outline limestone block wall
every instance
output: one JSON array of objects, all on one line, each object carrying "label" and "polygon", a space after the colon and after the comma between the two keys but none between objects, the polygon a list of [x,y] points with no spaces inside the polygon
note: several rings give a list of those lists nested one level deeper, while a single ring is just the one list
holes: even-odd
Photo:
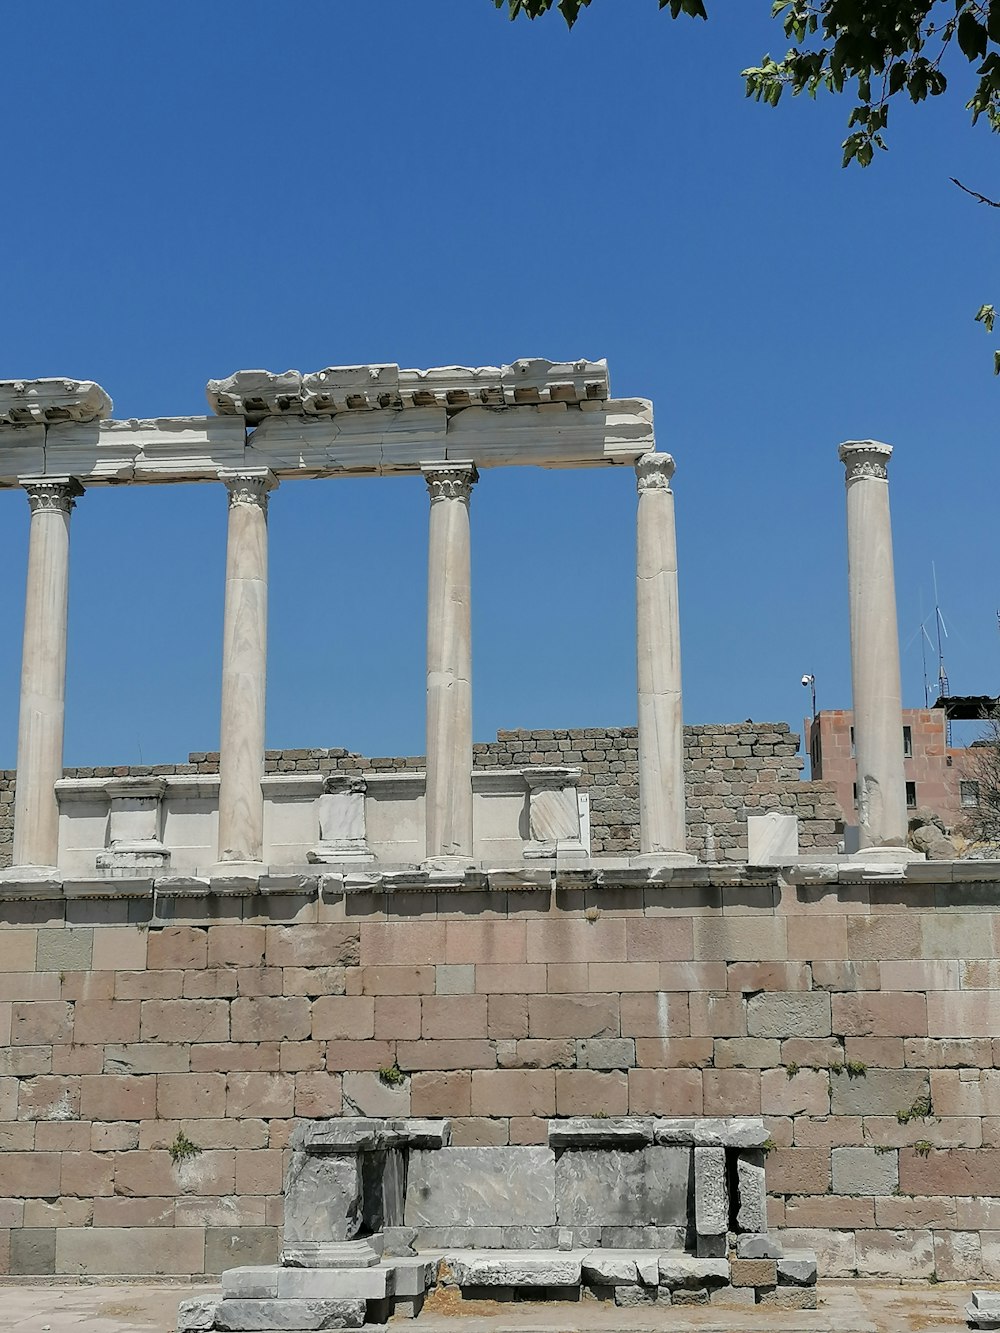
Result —
[{"label": "limestone block wall", "polygon": [[[797,755],[799,740],[785,722],[685,727],[688,847],[704,860],[746,860],[747,848],[746,815],[772,809],[795,813],[800,817],[801,850],[836,849],[844,820],[831,783],[800,781],[802,761]],[[582,769],[581,786],[591,791],[591,833],[593,855],[626,854],[638,851],[637,733],[635,728],[588,728],[580,729],[499,731],[497,741],[474,746],[476,768],[519,767],[531,764],[571,764]],[[423,769],[424,756],[367,758],[340,748],[267,751],[267,772],[392,771]],[[80,778],[218,772],[218,754],[198,751],[187,764],[148,766],[75,768],[66,775]],[[0,770],[0,869],[10,864],[13,829],[14,772]]]},{"label": "limestone block wall", "polygon": [[0,901],[0,1267],[15,1273],[192,1273],[275,1258],[278,1243],[284,1151],[295,1119],[347,1114],[450,1116],[456,1144],[544,1143],[547,1117],[579,1114],[764,1115],[774,1146],[767,1159],[771,1219],[789,1244],[818,1250],[821,1274],[1000,1279],[1000,917],[1000,867],[927,864],[911,872],[934,880],[864,881],[860,869],[843,870],[841,882],[797,886],[777,879],[702,868],[674,885],[477,893],[409,893],[138,900]]}]

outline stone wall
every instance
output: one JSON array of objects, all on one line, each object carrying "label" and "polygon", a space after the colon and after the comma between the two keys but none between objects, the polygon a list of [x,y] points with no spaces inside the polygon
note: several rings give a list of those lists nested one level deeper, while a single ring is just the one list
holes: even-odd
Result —
[{"label": "stone wall", "polygon": [[764,1115],[774,1146],[767,1162],[771,1217],[789,1245],[818,1249],[821,1274],[1000,1278],[1000,930],[1000,867],[927,864],[908,873],[924,879],[864,881],[860,867],[845,868],[839,882],[796,886],[772,876],[695,867],[671,885],[474,893],[237,897],[0,902],[0,1255],[13,1273],[189,1273],[275,1258],[281,1214],[283,1153],[294,1118],[356,1113],[450,1116],[456,1144],[544,1143],[547,1116],[581,1114]]},{"label": "stone wall", "polygon": [[[776,809],[799,815],[801,850],[836,849],[844,821],[831,784],[801,781],[802,760],[798,756],[799,739],[785,723],[748,723],[685,727],[688,849],[707,861],[746,860],[747,850],[746,814]],[[595,855],[638,852],[637,732],[635,728],[586,728],[580,729],[499,731],[497,741],[474,746],[476,768],[515,767],[537,764],[568,764],[582,768],[581,786],[591,791],[592,850]],[[267,752],[266,767],[269,772],[358,770],[393,771],[424,768],[424,756],[367,758],[343,749],[291,749]],[[67,769],[68,777],[132,776],[218,771],[218,753],[191,753],[189,764]],[[0,868],[10,864],[14,773],[0,770]]]}]

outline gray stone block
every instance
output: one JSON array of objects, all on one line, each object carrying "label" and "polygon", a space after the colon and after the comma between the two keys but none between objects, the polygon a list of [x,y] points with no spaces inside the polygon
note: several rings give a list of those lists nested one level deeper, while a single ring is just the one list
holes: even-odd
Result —
[{"label": "gray stone block", "polygon": [[284,1240],[286,1245],[304,1242],[326,1242],[351,1240],[361,1231],[363,1219],[361,1158],[354,1155],[320,1154],[298,1149],[292,1152],[285,1188],[284,1221]]},{"label": "gray stone block", "polygon": [[501,1242],[504,1249],[558,1249],[559,1227],[548,1227],[510,1226],[502,1228]]},{"label": "gray stone block", "polygon": [[596,1038],[578,1040],[576,1046],[578,1067],[595,1070],[622,1070],[632,1068],[635,1064],[635,1053],[634,1040],[630,1038]]},{"label": "gray stone block", "polygon": [[222,1274],[221,1284],[223,1298],[245,1298],[258,1299],[275,1298],[278,1294],[278,1277],[281,1270],[276,1264],[267,1266],[245,1266],[225,1270]]},{"label": "gray stone block", "polygon": [[572,1226],[601,1224],[630,1226],[686,1224],[690,1149],[671,1146],[651,1146],[634,1151],[586,1149],[564,1152],[555,1164],[556,1205],[559,1224]]},{"label": "gray stone block", "polygon": [[555,1224],[555,1157],[551,1148],[513,1146],[498,1148],[447,1148],[431,1151],[416,1150],[410,1153],[404,1223],[412,1227],[485,1226],[551,1226]]},{"label": "gray stone block", "polygon": [[384,1254],[388,1256],[411,1256],[415,1254],[414,1243],[418,1234],[416,1229],[403,1226],[385,1226],[383,1230]]},{"label": "gray stone block", "polygon": [[61,927],[57,929],[42,929],[38,931],[36,954],[36,970],[41,971],[65,972],[90,970],[92,966],[93,944],[93,928],[65,928]]},{"label": "gray stone block", "polygon": [[659,1258],[659,1276],[661,1285],[671,1288],[699,1289],[726,1284],[730,1282],[730,1266],[728,1260],[712,1258],[704,1259],[685,1253],[661,1254]]},{"label": "gray stone block", "polygon": [[726,1168],[726,1150],[721,1147],[695,1146],[694,1152],[695,1224],[698,1237],[726,1235],[729,1223],[729,1199]]},{"label": "gray stone block", "polygon": [[384,1300],[393,1293],[394,1272],[392,1268],[384,1264],[365,1268],[347,1269],[302,1269],[284,1268],[279,1270],[277,1295],[278,1299],[374,1301]]},{"label": "gray stone block", "polygon": [[202,1333],[216,1328],[216,1319],[220,1302],[216,1299],[194,1299],[181,1302],[178,1307],[177,1333]]},{"label": "gray stone block", "polygon": [[406,1297],[422,1295],[435,1281],[438,1264],[437,1260],[416,1257],[393,1261],[395,1295],[398,1297]]},{"label": "gray stone block", "polygon": [[637,1256],[630,1252],[598,1249],[588,1254],[582,1262],[581,1273],[584,1283],[602,1286],[635,1285],[638,1281],[637,1264]]},{"label": "gray stone block", "polygon": [[928,1095],[929,1089],[927,1075],[919,1071],[903,1070],[869,1070],[864,1076],[852,1077],[846,1072],[831,1074],[831,1107],[833,1115],[895,1115],[900,1111],[907,1111],[920,1099]]},{"label": "gray stone block", "polygon": [[247,1227],[243,1228],[207,1228],[206,1233],[205,1256],[205,1272],[213,1274],[219,1274],[234,1266],[252,1265],[256,1266],[277,1264],[280,1246],[278,1229],[274,1227]]},{"label": "gray stone block", "polygon": [[430,1250],[461,1249],[499,1249],[502,1245],[502,1230],[499,1226],[491,1227],[422,1227],[418,1229],[416,1246],[419,1251]]},{"label": "gray stone block", "polygon": [[301,1333],[342,1328],[360,1328],[365,1322],[366,1305],[364,1301],[338,1300],[224,1300],[219,1303],[216,1319],[216,1328],[234,1333],[278,1333],[285,1330]]},{"label": "gray stone block", "polygon": [[750,1259],[759,1258],[769,1258],[778,1259],[782,1257],[783,1251],[778,1242],[765,1234],[747,1234],[738,1237],[736,1245],[737,1257]]},{"label": "gray stone block", "polygon": [[461,1287],[500,1287],[513,1288],[536,1287],[568,1287],[580,1284],[582,1255],[578,1253],[542,1253],[507,1251],[498,1251],[491,1254],[462,1253],[444,1255],[444,1262],[451,1271],[453,1282]]},{"label": "gray stone block", "polygon": [[737,1160],[738,1210],[737,1215],[737,1227],[742,1231],[764,1234],[767,1230],[766,1188],[763,1150],[740,1151]]},{"label": "gray stone block", "polygon": [[834,1194],[878,1197],[892,1195],[899,1186],[898,1151],[879,1153],[872,1148],[860,1147],[836,1147],[831,1152],[832,1187]]},{"label": "gray stone block", "polygon": [[829,993],[821,991],[806,992],[765,992],[752,997],[747,1004],[747,1031],[750,1036],[766,1038],[819,1037],[829,1036],[832,1030],[831,1013],[831,999]]},{"label": "gray stone block", "polygon": [[[683,1251],[686,1237],[686,1226],[669,1227],[657,1226],[615,1226],[601,1228],[598,1243],[604,1248],[659,1250]],[[583,1229],[583,1233],[592,1232],[594,1229]],[[581,1231],[577,1230],[576,1234],[580,1237]],[[578,1239],[578,1244],[584,1243]]]},{"label": "gray stone block", "polygon": [[778,1259],[777,1269],[779,1285],[813,1286],[817,1283],[817,1262],[815,1254],[809,1251],[791,1251]]},{"label": "gray stone block", "polygon": [[20,1228],[10,1231],[10,1274],[15,1275],[50,1275],[55,1273],[56,1239],[55,1228]]},{"label": "gray stone block", "polygon": [[727,1254],[727,1238],[726,1234],[708,1235],[698,1234],[695,1239],[695,1252],[698,1258],[725,1258]]},{"label": "gray stone block", "polygon": [[659,1292],[657,1287],[648,1287],[637,1284],[615,1285],[614,1292],[614,1302],[617,1307],[624,1308],[633,1308],[641,1306],[658,1304]]},{"label": "gray stone block", "polygon": [[651,1143],[653,1139],[653,1122],[651,1118],[637,1117],[572,1117],[567,1119],[550,1121],[548,1140],[551,1147],[557,1148],[568,1147],[575,1148],[601,1146],[638,1146]]},{"label": "gray stone block", "polygon": [[672,1304],[680,1306],[689,1305],[710,1305],[710,1291],[705,1288],[696,1288],[694,1289],[677,1289],[672,1292]]}]

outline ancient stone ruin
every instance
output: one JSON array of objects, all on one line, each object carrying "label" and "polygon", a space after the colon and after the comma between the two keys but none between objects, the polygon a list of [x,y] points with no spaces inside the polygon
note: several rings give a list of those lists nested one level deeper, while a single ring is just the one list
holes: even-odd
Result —
[{"label": "ancient stone ruin", "polygon": [[764,1164],[767,1132],[761,1120],[629,1118],[552,1120],[546,1146],[452,1147],[449,1121],[347,1119],[303,1123],[294,1133],[286,1183],[284,1233],[280,1264],[224,1271],[221,1297],[182,1304],[178,1330],[322,1329],[382,1323],[391,1315],[415,1317],[436,1289],[458,1288],[465,1297],[579,1300],[582,1294],[626,1307],[654,1304],[760,1305],[789,1309],[815,1309],[816,1260],[809,1252],[785,1253],[767,1234]]},{"label": "ancient stone ruin", "polygon": [[[0,775],[0,843],[15,811],[0,891],[0,1264],[17,1275],[222,1275],[224,1295],[184,1314],[187,1328],[357,1325],[462,1292],[589,1294],[621,1304],[704,1301],[810,1305],[816,1253],[822,1275],[988,1279],[1000,1276],[1000,1093],[994,1043],[1000,1012],[1000,862],[929,861],[907,848],[886,444],[844,444],[859,821],[849,840],[818,791],[797,783],[793,737],[770,725],[691,729],[682,728],[672,456],[657,450],[650,403],[612,398],[604,363],[533,361],[492,368],[409,371],[388,364],[212,380],[209,416],[117,422],[100,386],[66,379],[0,383],[0,487],[23,489],[31,512],[16,776]],[[426,756],[384,761],[335,751],[265,752],[267,512],[287,482],[357,475],[408,475],[430,506]],[[495,466],[634,467],[636,483],[637,728],[505,734],[474,747],[471,726],[471,497]],[[164,769],[63,771],[70,521],[91,488],[177,482],[213,485],[228,529],[219,750]]]}]

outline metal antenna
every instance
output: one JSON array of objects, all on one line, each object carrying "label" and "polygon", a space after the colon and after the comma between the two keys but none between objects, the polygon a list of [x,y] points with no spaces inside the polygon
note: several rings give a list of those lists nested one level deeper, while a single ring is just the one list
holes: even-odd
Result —
[{"label": "metal antenna", "polygon": [[[939,696],[947,698],[950,693],[950,687],[944,661],[942,638],[942,632],[947,639],[948,634],[939,605],[938,589],[935,565],[932,561],[932,576],[934,589],[935,607],[935,615],[937,631],[938,673]],[[952,744],[952,730],[950,716],[947,723],[947,744],[950,748]]]}]

